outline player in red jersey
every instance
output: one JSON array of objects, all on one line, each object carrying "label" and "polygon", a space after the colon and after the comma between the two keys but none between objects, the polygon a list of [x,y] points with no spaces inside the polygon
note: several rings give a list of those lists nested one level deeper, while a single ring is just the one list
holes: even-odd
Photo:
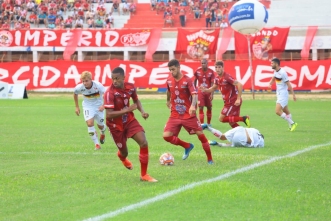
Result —
[{"label": "player in red jersey", "polygon": [[[140,179],[143,181],[152,182],[157,182],[157,180],[147,174],[147,170],[149,157],[148,150],[148,144],[143,127],[139,124],[134,115],[133,111],[137,109],[141,112],[142,117],[146,120],[149,116],[149,114],[145,112],[139,99],[138,98],[134,84],[126,82],[124,82],[125,76],[124,70],[120,67],[118,67],[112,70],[112,84],[106,91],[104,95],[104,106],[106,110],[106,123],[112,136],[114,141],[118,147],[118,151],[117,155],[127,169],[132,170],[134,165],[127,159],[128,154],[127,141],[128,137],[134,139],[140,147],[140,151],[139,158],[141,166],[141,175]],[[130,98],[132,98],[134,104],[130,105]]]},{"label": "player in red jersey", "polygon": [[[194,81],[194,85],[198,88],[203,87],[208,88],[212,86],[215,78],[214,72],[212,69],[208,68],[208,62],[205,58],[201,60],[201,68],[198,68],[194,73],[194,77],[195,77]],[[198,94],[199,118],[201,123],[204,123],[204,107],[208,108],[207,109],[207,114],[206,112],[207,119],[207,123],[209,126],[211,121],[212,115],[212,108],[213,92],[211,93],[205,93],[200,90],[199,89]]]},{"label": "player in red jersey", "polygon": [[250,126],[249,116],[240,116],[240,110],[242,102],[241,96],[242,94],[242,88],[243,88],[242,84],[235,79],[229,74],[224,72],[224,65],[223,61],[217,61],[215,64],[215,69],[218,76],[216,77],[212,86],[208,88],[204,87],[199,88],[204,92],[214,92],[217,88],[221,91],[224,103],[224,106],[221,112],[219,117],[219,121],[225,123],[229,123],[232,128],[239,126],[237,122],[244,122],[249,128]]},{"label": "player in red jersey", "polygon": [[184,160],[188,158],[190,152],[195,146],[191,143],[186,142],[178,138],[178,134],[183,126],[189,134],[197,134],[198,137],[207,156],[208,163],[213,164],[212,154],[211,153],[210,146],[206,137],[203,132],[201,125],[196,115],[197,96],[197,92],[195,87],[191,79],[187,76],[181,73],[180,66],[179,62],[174,59],[168,62],[168,66],[172,76],[167,79],[167,105],[171,112],[170,116],[168,120],[164,129],[163,136],[164,140],[172,144],[181,146],[185,149],[184,154],[182,158]]}]

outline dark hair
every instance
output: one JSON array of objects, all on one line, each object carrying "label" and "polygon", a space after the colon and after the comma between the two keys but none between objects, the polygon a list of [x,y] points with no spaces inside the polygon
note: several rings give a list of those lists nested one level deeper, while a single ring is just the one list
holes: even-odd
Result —
[{"label": "dark hair", "polygon": [[215,66],[220,66],[224,67],[224,65],[223,61],[219,61],[221,60],[215,62]]},{"label": "dark hair", "polygon": [[278,64],[279,66],[280,64],[280,60],[279,59],[275,57],[275,59],[274,57],[271,61]]},{"label": "dark hair", "polygon": [[175,59],[173,59],[168,62],[168,67],[175,66],[177,67],[180,66],[179,61]]},{"label": "dark hair", "polygon": [[120,67],[117,67],[112,70],[112,74],[119,74],[123,76],[125,76],[125,74],[124,69]]}]

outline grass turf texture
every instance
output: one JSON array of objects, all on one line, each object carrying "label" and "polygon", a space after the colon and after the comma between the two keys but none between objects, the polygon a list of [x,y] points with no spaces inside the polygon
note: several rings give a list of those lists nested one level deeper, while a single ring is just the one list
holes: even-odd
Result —
[{"label": "grass turf texture", "polygon": [[[330,122],[331,112],[330,94],[326,98],[312,97],[305,99],[305,95],[297,95],[298,102],[290,101],[289,106],[294,119],[299,125],[295,132],[288,132],[287,122],[274,114],[275,96],[256,95],[256,100],[251,100],[249,96],[244,97],[241,115],[250,115],[252,126],[259,129],[265,136],[266,148],[255,149],[211,147],[215,164],[208,166],[205,154],[196,136],[189,136],[183,129],[179,137],[196,145],[186,161],[181,160],[183,149],[165,142],[162,138],[163,127],[170,114],[165,104],[165,94],[163,99],[141,98],[144,108],[150,115],[149,120],[144,121],[136,110],[136,116],[146,130],[150,153],[149,174],[158,179],[158,183],[139,182],[140,168],[138,157],[139,147],[130,139],[128,143],[129,149],[129,158],[135,166],[133,171],[126,170],[116,156],[117,149],[108,135],[101,151],[94,151],[94,146],[88,135],[83,116],[76,117],[72,95],[59,95],[41,96],[33,94],[26,100],[0,100],[1,131],[0,142],[0,220],[80,220],[104,214],[147,199],[194,182],[216,177],[222,174],[277,156],[282,156],[313,145],[331,142],[330,134],[331,128]],[[110,220],[275,220],[329,220],[331,213],[331,190],[330,186],[331,144],[291,158],[285,159],[215,182],[207,184],[185,191],[161,201],[118,215]],[[213,116],[212,125],[224,132],[231,128],[226,124],[220,124],[217,119],[223,102],[217,97],[213,104]],[[165,152],[171,152],[175,158],[175,166],[160,166],[158,160],[160,155]],[[214,139],[211,133],[205,132],[208,139]]]}]

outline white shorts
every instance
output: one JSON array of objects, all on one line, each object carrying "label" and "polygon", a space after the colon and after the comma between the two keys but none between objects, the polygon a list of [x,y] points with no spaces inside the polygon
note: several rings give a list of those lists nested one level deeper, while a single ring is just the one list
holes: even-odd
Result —
[{"label": "white shorts", "polygon": [[282,107],[283,108],[287,106],[288,104],[288,93],[287,91],[285,92],[281,92],[283,93],[276,92],[277,94],[277,99],[276,103],[279,103]]},{"label": "white shorts", "polygon": [[227,140],[231,142],[231,146],[234,147],[244,147],[248,146],[247,141],[247,137],[246,132],[244,127],[236,127],[228,131],[224,134],[227,139]]},{"label": "white shorts", "polygon": [[97,123],[99,125],[103,125],[104,123],[104,111],[100,112],[97,108],[83,108],[84,116],[85,121],[89,120],[93,118],[94,118],[94,119]]}]

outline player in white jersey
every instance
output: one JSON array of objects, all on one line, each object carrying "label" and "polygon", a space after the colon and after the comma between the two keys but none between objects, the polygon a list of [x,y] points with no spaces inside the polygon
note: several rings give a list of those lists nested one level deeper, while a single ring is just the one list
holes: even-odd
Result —
[{"label": "player in white jersey", "polygon": [[257,129],[253,128],[245,128],[241,126],[236,127],[229,130],[223,134],[222,132],[207,125],[208,124],[203,124],[200,126],[204,129],[206,129],[211,132],[215,136],[221,140],[226,140],[230,142],[230,144],[224,143],[220,143],[216,141],[209,141],[210,146],[211,145],[226,146],[237,147],[253,147],[251,148],[260,147],[264,147],[264,137]]},{"label": "player in white jersey", "polygon": [[276,90],[277,98],[275,112],[276,114],[288,122],[289,128],[290,131],[294,131],[298,125],[292,120],[292,116],[289,110],[288,105],[288,89],[290,90],[293,96],[293,100],[296,101],[296,97],[293,90],[292,86],[290,82],[287,74],[285,70],[280,67],[280,60],[277,58],[273,58],[271,61],[271,66],[273,70],[274,68],[274,74],[272,78],[269,83],[269,89],[275,81],[276,83]]},{"label": "player in white jersey", "polygon": [[88,129],[88,132],[93,142],[94,142],[95,148],[97,150],[101,148],[98,139],[95,127],[94,126],[94,120],[95,120],[101,133],[100,138],[100,142],[102,145],[105,141],[105,133],[106,128],[104,120],[104,114],[103,95],[105,92],[105,87],[100,83],[92,80],[92,76],[90,72],[84,71],[81,75],[81,81],[83,82],[77,85],[74,90],[74,98],[76,109],[75,111],[78,117],[80,114],[80,110],[78,102],[78,95],[82,94],[84,98],[82,104],[84,116]]}]

